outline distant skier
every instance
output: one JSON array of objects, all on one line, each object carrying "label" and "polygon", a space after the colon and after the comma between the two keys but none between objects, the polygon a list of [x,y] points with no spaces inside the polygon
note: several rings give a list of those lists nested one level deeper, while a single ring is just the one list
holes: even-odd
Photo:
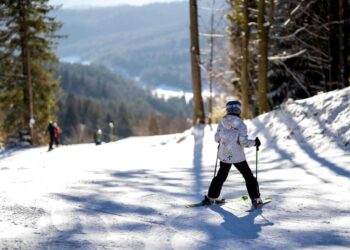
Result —
[{"label": "distant skier", "polygon": [[102,141],[102,130],[100,129],[98,129],[98,131],[94,133],[94,138],[96,146],[97,145],[101,145]]},{"label": "distant skier", "polygon": [[60,128],[55,121],[54,126],[54,141],[57,148],[59,144],[59,137],[61,133],[61,129]]},{"label": "distant skier", "polygon": [[49,133],[49,151],[53,149],[53,145],[55,140],[55,127],[53,122],[51,121],[50,121],[46,131],[45,134]]},{"label": "distant skier", "polygon": [[220,167],[218,173],[213,179],[209,187],[208,194],[204,196],[203,204],[211,204],[222,199],[220,195],[222,187],[228,176],[232,163],[244,177],[249,196],[252,202],[252,207],[256,207],[263,202],[260,197],[259,186],[257,181],[249,167],[245,157],[244,147],[251,147],[255,146],[259,147],[261,144],[258,137],[254,140],[248,139],[247,132],[247,127],[241,119],[240,117],[241,111],[241,103],[238,101],[231,101],[226,104],[226,114],[222,119],[218,126],[215,136],[215,141],[219,143],[219,151]]}]

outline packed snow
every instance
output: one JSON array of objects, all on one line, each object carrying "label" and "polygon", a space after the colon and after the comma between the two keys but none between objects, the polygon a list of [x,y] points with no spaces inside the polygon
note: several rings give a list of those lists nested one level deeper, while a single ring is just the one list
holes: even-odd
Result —
[{"label": "packed snow", "polygon": [[[274,200],[262,208],[250,213],[244,212],[250,206],[249,201],[238,200],[219,206],[185,208],[186,204],[200,201],[206,192],[214,173],[217,145],[213,139],[216,127],[199,126],[179,134],[145,137],[134,137],[97,146],[92,144],[61,146],[47,153],[47,147],[27,149],[8,149],[0,151],[0,248],[5,249],[348,249],[350,242],[350,87],[297,101],[289,100],[278,109],[246,122],[250,138],[260,137],[262,144],[258,157],[258,178],[262,195],[270,197]],[[223,197],[234,198],[247,193],[243,179],[233,167],[222,191]],[[255,175],[256,161],[256,148],[248,148],[246,153],[249,164]]]}]

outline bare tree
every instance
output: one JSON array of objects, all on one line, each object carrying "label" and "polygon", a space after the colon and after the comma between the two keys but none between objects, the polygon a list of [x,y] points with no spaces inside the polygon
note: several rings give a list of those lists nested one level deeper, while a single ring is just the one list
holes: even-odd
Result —
[{"label": "bare tree", "polygon": [[258,62],[258,90],[259,110],[259,114],[265,113],[265,112],[269,111],[269,107],[267,95],[268,91],[268,79],[267,75],[268,67],[268,55],[269,33],[269,26],[272,24],[273,20],[274,0],[270,0],[269,7],[269,16],[268,14],[269,19],[265,21],[266,7],[265,0],[259,0],[258,5],[257,23],[258,37],[258,42],[259,46],[258,51],[259,51]]},{"label": "bare tree", "polygon": [[214,50],[214,12],[215,0],[213,0],[212,4],[214,4],[212,6],[210,18],[210,31],[211,35],[209,38],[209,51],[208,70],[208,81],[210,96],[209,95],[208,114],[209,112],[208,118],[208,122],[211,126],[212,110],[213,112],[212,105],[212,96],[213,78],[213,74],[214,74],[213,70]]},{"label": "bare tree", "polygon": [[200,50],[199,46],[198,25],[198,17],[197,0],[190,0],[190,28],[191,50],[191,59],[192,79],[193,101],[193,114],[192,118],[193,122],[193,125],[200,124],[205,124],[205,117],[203,101],[202,96],[201,75],[200,66]]},{"label": "bare tree", "polygon": [[252,70],[253,64],[251,64],[252,59],[250,55],[251,32],[250,23],[251,18],[250,15],[251,4],[249,0],[229,0],[230,8],[229,12],[226,16],[229,22],[228,31],[230,65],[230,69],[233,73],[232,80],[231,82],[234,89],[234,94],[242,101],[242,118],[252,118],[252,113],[250,107],[252,98],[254,95],[254,90],[253,83],[250,78],[250,71]]},{"label": "bare tree", "polygon": [[336,1],[330,1],[329,22],[330,26],[329,49],[331,63],[330,78],[330,82],[336,85],[334,88],[338,87],[343,88],[348,85],[349,72],[349,68],[347,60],[348,50],[348,24],[349,13],[348,6],[349,4],[347,0],[340,0]]},{"label": "bare tree", "polygon": [[214,95],[213,93],[214,87],[218,82],[218,77],[221,73],[219,69],[220,65],[221,58],[219,58],[219,51],[225,49],[225,45],[221,44],[224,40],[225,36],[224,31],[224,15],[227,5],[224,1],[210,0],[202,0],[198,6],[199,12],[199,33],[200,37],[202,37],[207,41],[201,47],[201,59],[202,63],[201,67],[206,74],[203,79],[207,80],[209,91],[209,95],[207,103],[207,116],[208,124],[212,124],[213,107]]},{"label": "bare tree", "polygon": [[240,75],[241,82],[242,104],[243,108],[242,109],[242,117],[245,118],[249,118],[251,117],[251,113],[249,110],[249,90],[248,92],[249,86],[249,49],[250,29],[248,23],[249,23],[248,12],[248,4],[247,0],[243,0],[242,13],[243,11],[243,28],[242,33],[243,31],[242,38],[242,62],[241,77]]}]

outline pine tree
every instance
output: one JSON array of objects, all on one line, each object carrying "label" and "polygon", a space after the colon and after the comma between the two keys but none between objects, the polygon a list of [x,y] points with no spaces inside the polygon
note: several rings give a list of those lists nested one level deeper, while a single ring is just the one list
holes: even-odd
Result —
[{"label": "pine tree", "polygon": [[155,135],[160,134],[160,129],[157,119],[158,118],[154,115],[153,115],[149,118],[148,125],[148,130],[150,134],[151,135]]},{"label": "pine tree", "polygon": [[130,120],[128,113],[124,104],[122,104],[119,108],[118,115],[117,120],[118,118],[117,127],[117,134],[122,137],[128,137],[132,135],[133,133],[130,123],[129,118]]},{"label": "pine tree", "polygon": [[3,72],[2,78],[0,102],[1,107],[4,111],[5,121],[2,128],[9,138],[14,135],[19,136],[19,141],[27,141],[31,144],[42,143],[45,129],[49,120],[53,118],[54,109],[60,93],[59,83],[58,79],[53,76],[55,70],[54,64],[58,61],[54,52],[55,40],[60,37],[56,35],[56,31],[60,28],[61,24],[52,17],[49,16],[49,12],[53,10],[53,7],[48,5],[48,0],[19,0],[15,1],[6,1],[1,4],[2,13],[1,16],[1,22],[2,32],[0,42],[0,51],[5,57],[12,70]]}]

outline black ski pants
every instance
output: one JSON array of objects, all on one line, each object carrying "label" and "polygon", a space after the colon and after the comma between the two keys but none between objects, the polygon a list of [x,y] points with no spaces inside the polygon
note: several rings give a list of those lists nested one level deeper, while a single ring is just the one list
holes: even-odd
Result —
[{"label": "black ski pants", "polygon": [[55,141],[54,135],[50,135],[49,148],[49,150],[52,150],[53,149],[53,145]]},{"label": "black ski pants", "polygon": [[[237,163],[233,163],[236,168],[241,174],[245,180],[247,190],[251,200],[252,200],[261,196],[260,195],[258,183],[251,170],[249,167],[248,163],[245,161],[244,161]],[[208,194],[209,198],[216,198],[220,195],[222,188],[223,185],[226,180],[231,168],[232,164],[228,163],[225,163],[220,161],[220,166],[219,170],[217,174],[213,179],[209,187]]]}]

